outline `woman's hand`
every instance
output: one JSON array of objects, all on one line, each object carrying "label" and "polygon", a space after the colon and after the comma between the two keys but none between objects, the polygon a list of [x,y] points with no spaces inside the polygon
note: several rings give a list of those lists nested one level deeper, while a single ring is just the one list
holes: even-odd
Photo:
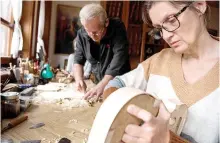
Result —
[{"label": "woman's hand", "polygon": [[169,131],[168,125],[170,117],[170,113],[167,110],[163,103],[160,104],[159,112],[157,117],[155,117],[150,113],[145,110],[138,107],[134,105],[129,105],[127,109],[128,113],[129,113],[144,121],[144,123],[140,126],[132,124],[130,124],[126,127],[125,132],[125,133],[122,138],[122,141],[126,143],[169,143],[170,136]]}]

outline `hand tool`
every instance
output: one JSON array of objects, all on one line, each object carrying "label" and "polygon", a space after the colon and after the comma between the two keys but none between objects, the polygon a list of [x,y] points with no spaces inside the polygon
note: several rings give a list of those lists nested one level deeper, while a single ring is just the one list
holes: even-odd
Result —
[{"label": "hand tool", "polygon": [[44,123],[38,123],[33,125],[28,129],[34,129],[39,128],[45,125]]},{"label": "hand tool", "polygon": [[2,133],[9,129],[14,127],[19,124],[28,119],[28,116],[26,115],[22,115],[20,116],[15,118],[10,121],[6,127],[1,130],[1,134]]}]

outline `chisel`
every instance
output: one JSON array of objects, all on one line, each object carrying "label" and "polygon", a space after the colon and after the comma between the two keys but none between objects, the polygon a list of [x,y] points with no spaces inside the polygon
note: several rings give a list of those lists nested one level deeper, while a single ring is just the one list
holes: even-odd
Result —
[{"label": "chisel", "polygon": [[1,134],[2,133],[7,130],[14,127],[19,124],[28,119],[28,116],[26,115],[22,115],[20,116],[15,118],[10,121],[6,127],[1,130]]}]

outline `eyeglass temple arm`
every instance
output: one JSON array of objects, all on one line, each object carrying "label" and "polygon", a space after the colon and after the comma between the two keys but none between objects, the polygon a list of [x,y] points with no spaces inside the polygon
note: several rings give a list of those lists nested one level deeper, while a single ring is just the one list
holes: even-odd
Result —
[{"label": "eyeglass temple arm", "polygon": [[191,3],[186,6],[175,15],[176,17],[186,10],[192,3]]}]

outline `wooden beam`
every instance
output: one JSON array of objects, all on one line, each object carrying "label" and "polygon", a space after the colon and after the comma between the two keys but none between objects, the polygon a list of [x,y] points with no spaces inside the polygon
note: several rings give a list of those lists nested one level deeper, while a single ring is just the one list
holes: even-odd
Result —
[{"label": "wooden beam", "polygon": [[22,16],[20,22],[22,31],[23,39],[23,56],[24,58],[29,57],[30,57],[31,53],[32,41],[33,30],[34,22],[34,15],[35,5],[35,1],[23,1]]},{"label": "wooden beam", "polygon": [[[10,30],[9,35],[9,40],[8,49],[9,49],[7,54],[10,55],[11,55],[11,47],[12,39],[14,28],[14,23],[13,25],[13,29]],[[10,22],[11,24],[14,20],[13,16],[11,16]],[[11,14],[13,12],[12,8],[11,10]]]},{"label": "wooden beam", "polygon": [[143,30],[142,35],[141,49],[140,60],[140,62],[143,62],[145,59],[145,48],[146,38],[147,24],[144,24],[143,22],[143,27],[142,32]]},{"label": "wooden beam", "polygon": [[[39,23],[38,25],[39,21],[40,7],[40,2],[42,1],[36,1],[35,5],[36,3],[37,5],[37,10],[36,19],[37,17],[36,22],[36,28],[35,26],[36,30],[36,33],[32,33],[34,34],[36,38],[34,39],[36,39],[34,43],[34,50],[33,48],[34,52],[34,55],[30,55],[33,56],[35,59],[36,57],[37,44],[38,32],[38,27]],[[32,47],[31,50],[32,52]],[[45,19],[46,21],[46,18]]]},{"label": "wooden beam", "polygon": [[47,52],[47,56],[46,57],[50,56],[49,55],[49,42],[50,32],[51,16],[52,5],[52,1],[45,1],[45,22],[44,31],[43,38],[46,54]]},{"label": "wooden beam", "polygon": [[122,18],[123,23],[124,22],[126,29],[128,28],[128,24],[129,10],[129,4],[130,6],[129,1],[123,1],[123,5]]},{"label": "wooden beam", "polygon": [[1,24],[2,24],[12,29],[13,31],[14,27],[14,24],[11,23],[2,18],[1,19]]},{"label": "wooden beam", "polygon": [[101,6],[106,10],[107,1],[104,0],[100,2]]}]

